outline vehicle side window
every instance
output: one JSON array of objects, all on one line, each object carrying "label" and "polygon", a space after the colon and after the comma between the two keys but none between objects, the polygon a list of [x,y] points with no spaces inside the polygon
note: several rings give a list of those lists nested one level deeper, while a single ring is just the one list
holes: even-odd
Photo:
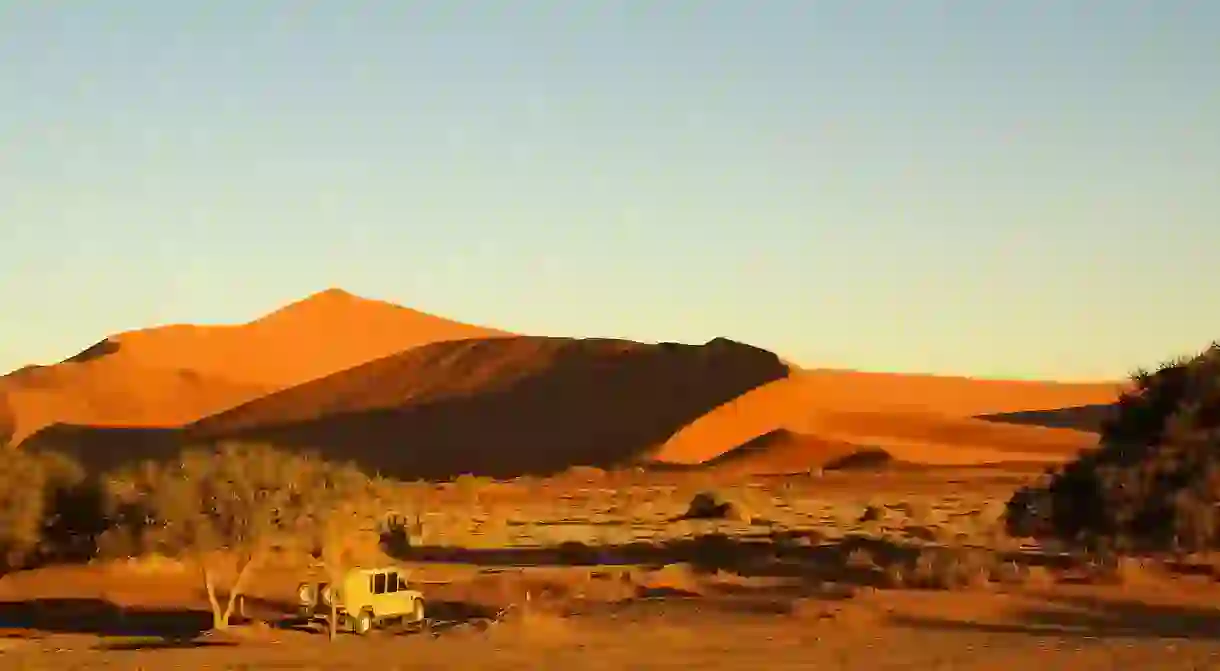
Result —
[{"label": "vehicle side window", "polygon": [[398,580],[398,591],[406,591],[409,589],[406,582],[405,578],[399,575]]},{"label": "vehicle side window", "polygon": [[373,588],[373,594],[385,594],[387,585],[386,574],[382,573],[378,573],[374,575]]},{"label": "vehicle side window", "polygon": [[390,573],[386,574],[386,591],[389,593],[394,593],[398,591],[399,579],[398,575],[395,571]]}]

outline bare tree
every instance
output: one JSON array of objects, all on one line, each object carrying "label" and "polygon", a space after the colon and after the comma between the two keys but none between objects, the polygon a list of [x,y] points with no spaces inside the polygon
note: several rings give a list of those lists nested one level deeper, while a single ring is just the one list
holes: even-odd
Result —
[{"label": "bare tree", "polygon": [[355,560],[355,553],[351,542],[354,534],[358,532],[363,521],[360,509],[356,502],[348,500],[322,512],[322,522],[318,528],[317,548],[314,553],[320,560],[330,588],[331,598],[327,599],[329,607],[329,612],[327,620],[330,639],[335,640],[338,630],[338,620],[336,590],[340,584],[347,569]]},{"label": "bare tree", "polygon": [[[213,627],[226,629],[253,569],[275,548],[298,550],[315,538],[328,510],[337,507],[343,498],[367,488],[368,478],[352,466],[329,464],[307,454],[281,451],[267,445],[226,443],[212,449],[200,448],[185,451],[179,461],[171,463],[145,463],[113,477],[108,484],[111,504],[117,515],[133,527],[140,549],[191,558],[198,563],[213,616]],[[224,604],[220,602],[214,558],[222,553],[236,556],[237,572]]]}]

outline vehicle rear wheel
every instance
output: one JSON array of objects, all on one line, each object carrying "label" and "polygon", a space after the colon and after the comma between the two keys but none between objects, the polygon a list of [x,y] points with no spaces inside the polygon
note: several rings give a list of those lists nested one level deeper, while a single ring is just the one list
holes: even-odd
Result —
[{"label": "vehicle rear wheel", "polygon": [[420,623],[424,621],[425,617],[425,605],[423,599],[416,599],[413,604],[411,613],[408,617],[408,621],[412,623]]}]

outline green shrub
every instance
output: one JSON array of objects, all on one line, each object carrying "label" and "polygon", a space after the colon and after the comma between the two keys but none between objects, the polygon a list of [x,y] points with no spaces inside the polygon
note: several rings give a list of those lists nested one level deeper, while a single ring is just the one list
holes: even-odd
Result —
[{"label": "green shrub", "polygon": [[63,505],[69,498],[67,494],[84,481],[84,474],[80,466],[70,459],[56,453],[33,453],[11,447],[0,447],[0,457],[5,465],[0,470],[0,569],[11,569],[24,566],[41,555],[46,556],[54,552],[47,530],[56,527],[61,516]]},{"label": "green shrub", "polygon": [[1005,520],[1012,535],[1059,539],[1106,551],[1189,550],[1214,549],[1220,542],[1220,517],[1215,509],[1220,500],[1220,342],[1195,357],[1175,360],[1161,365],[1155,372],[1139,371],[1132,376],[1132,389],[1122,395],[1111,418],[1103,426],[1099,446],[1033,486],[1018,491],[1008,503]]}]

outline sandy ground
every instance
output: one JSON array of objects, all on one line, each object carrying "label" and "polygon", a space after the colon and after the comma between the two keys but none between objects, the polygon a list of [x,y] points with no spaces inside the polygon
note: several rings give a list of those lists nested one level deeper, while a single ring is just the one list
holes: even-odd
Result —
[{"label": "sandy ground", "polygon": [[1005,671],[1035,665],[1043,669],[1134,669],[1195,670],[1220,668],[1220,647],[1211,635],[1181,638],[1138,632],[1099,637],[1090,631],[1043,632],[967,626],[960,629],[884,624],[863,626],[824,624],[777,616],[694,613],[668,614],[653,606],[648,612],[565,619],[563,626],[543,633],[503,629],[490,633],[449,634],[434,638],[423,636],[375,636],[363,641],[347,636],[331,645],[320,635],[266,635],[234,646],[125,650],[120,642],[110,643],[112,650],[81,650],[86,641],[61,637],[0,652],[0,668],[50,669],[259,668],[296,669],[463,669],[667,669],[690,668],[727,669],[885,669],[960,669]]},{"label": "sandy ground", "polygon": [[[1091,579],[1071,566],[1047,570],[1042,580],[999,581],[942,591],[870,583],[870,570],[855,574],[839,565],[827,573],[805,553],[861,539],[898,549],[918,538],[955,538],[960,547],[1025,548],[1023,542],[998,538],[981,518],[1029,475],[1005,471],[949,470],[721,484],[724,492],[754,509],[751,521],[682,523],[669,514],[705,483],[674,476],[593,473],[577,478],[412,490],[419,507],[440,514],[427,546],[401,560],[428,599],[435,623],[430,631],[380,630],[367,637],[345,634],[332,644],[319,632],[282,625],[294,586],[309,573],[291,562],[267,564],[252,583],[247,623],[222,636],[198,635],[207,622],[198,575],[191,567],[165,561],[54,567],[16,573],[0,578],[0,668],[91,669],[182,668],[523,668],[658,669],[662,668],[891,669],[1220,669],[1220,588],[1213,573],[1149,566],[1115,581]],[[667,555],[665,539],[679,541],[714,532],[742,542],[761,535],[772,540],[741,554]],[[555,549],[564,528],[599,558],[591,565]],[[618,525],[624,535],[648,539],[639,555],[597,529]],[[494,516],[526,523],[527,534],[498,535],[485,522]],[[778,554],[778,532],[823,540]],[[857,519],[862,504],[887,511],[874,523]],[[509,609],[499,622],[471,618]]]}]

